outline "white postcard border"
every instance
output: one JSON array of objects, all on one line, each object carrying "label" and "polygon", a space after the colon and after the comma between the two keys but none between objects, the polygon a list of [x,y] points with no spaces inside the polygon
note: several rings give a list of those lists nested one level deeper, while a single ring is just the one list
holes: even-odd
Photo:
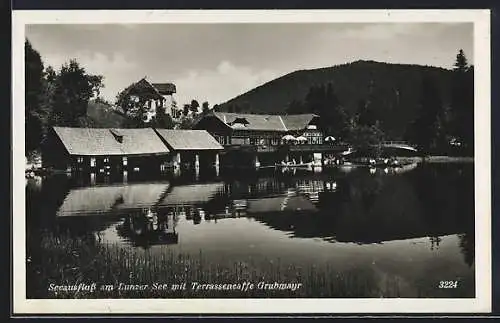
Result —
[{"label": "white postcard border", "polygon": [[[215,314],[284,313],[491,313],[491,191],[490,92],[490,10],[464,10],[241,10],[237,11],[223,10],[181,10],[131,10],[111,11],[107,10],[49,11],[12,11],[12,54],[13,68],[12,72],[13,96],[12,116],[13,140],[12,148],[13,158],[12,198],[13,206],[13,276],[12,285],[14,314],[129,314],[133,313],[156,314],[187,314],[210,313]],[[251,299],[121,299],[75,300],[26,300],[25,225],[24,149],[25,144],[24,121],[24,52],[25,24],[58,24],[179,23],[246,23],[334,23],[347,22],[382,23],[421,22],[474,23],[475,113],[475,252],[476,299]]]}]

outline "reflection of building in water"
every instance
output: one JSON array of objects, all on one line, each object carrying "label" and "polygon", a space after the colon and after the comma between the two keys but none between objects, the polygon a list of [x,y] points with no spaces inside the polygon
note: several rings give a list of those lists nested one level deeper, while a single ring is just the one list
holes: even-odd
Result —
[{"label": "reflection of building in water", "polygon": [[64,216],[94,214],[110,214],[123,213],[127,211],[136,210],[155,206],[159,198],[168,191],[170,183],[136,183],[138,184],[97,186],[72,189],[68,192],[57,212],[57,216]]},{"label": "reflection of building in water", "polygon": [[430,239],[431,245],[430,249],[433,250],[438,250],[441,242],[442,238],[438,236],[432,236],[428,238]]},{"label": "reflection of building in water", "polygon": [[185,185],[173,186],[166,196],[157,203],[163,207],[167,207],[180,217],[184,217],[186,220],[191,221],[195,224],[201,223],[201,219],[208,219],[212,218],[212,215],[223,210],[226,204],[225,191],[226,186],[221,182],[217,182],[213,183],[208,183]]},{"label": "reflection of building in water", "polygon": [[209,183],[197,184],[185,185],[173,186],[169,192],[158,204],[165,206],[175,206],[192,205],[196,205],[208,202],[212,199],[218,194],[224,191],[224,184],[221,182],[217,182],[215,183]]},{"label": "reflection of building in water", "polygon": [[[313,203],[317,203],[319,200],[319,194],[324,191],[326,186],[326,182],[322,180],[297,180],[296,185],[297,193],[303,194],[307,196]],[[332,183],[328,182],[328,186],[331,190],[332,186]]]},{"label": "reflection of building in water", "polygon": [[147,208],[138,212],[134,212],[125,217],[123,222],[117,226],[118,234],[134,244],[136,246],[147,248],[153,245],[166,244],[176,244],[178,241],[178,234],[175,229],[176,224],[175,215],[171,212],[164,212],[164,211]]}]

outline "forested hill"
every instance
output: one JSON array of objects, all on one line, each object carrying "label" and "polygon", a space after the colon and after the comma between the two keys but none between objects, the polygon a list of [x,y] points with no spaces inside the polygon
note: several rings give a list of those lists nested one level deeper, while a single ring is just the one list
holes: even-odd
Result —
[{"label": "forested hill", "polygon": [[428,75],[434,80],[440,91],[442,101],[445,106],[449,104],[452,70],[427,66],[383,63],[371,61],[357,61],[352,63],[330,67],[308,70],[301,70],[293,72],[271,81],[232,99],[220,105],[216,110],[225,111],[277,114],[286,113],[287,109],[293,101],[303,101],[312,86],[332,83],[336,95],[340,103],[351,116],[361,104],[362,105],[369,101],[381,122],[387,135],[393,138],[398,138],[403,136],[407,126],[415,117],[421,95],[422,80],[424,75]]}]

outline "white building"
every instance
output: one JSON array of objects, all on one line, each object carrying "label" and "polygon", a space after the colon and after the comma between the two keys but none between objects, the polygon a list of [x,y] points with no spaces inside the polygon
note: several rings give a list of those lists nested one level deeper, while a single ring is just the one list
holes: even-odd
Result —
[{"label": "white building", "polygon": [[172,83],[151,83],[144,78],[126,88],[126,94],[128,94],[130,99],[136,102],[141,101],[141,97],[145,101],[144,106],[146,108],[146,112],[143,118],[147,122],[151,120],[156,114],[158,107],[164,108],[166,114],[168,114],[175,120],[179,120],[182,114],[182,110],[177,107],[175,100],[173,96],[176,91],[176,86]]}]

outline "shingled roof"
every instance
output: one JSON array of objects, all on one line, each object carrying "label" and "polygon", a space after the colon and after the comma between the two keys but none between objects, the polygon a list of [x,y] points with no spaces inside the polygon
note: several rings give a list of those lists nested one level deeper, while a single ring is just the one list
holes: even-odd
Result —
[{"label": "shingled roof", "polygon": [[[259,131],[276,131],[285,132],[305,129],[310,123],[317,116],[313,114],[283,115],[284,116],[276,115],[246,114],[219,112],[213,112],[213,115],[230,127],[234,129],[243,129]],[[247,121],[241,124],[241,120],[245,120]],[[238,121],[238,124],[233,122]]]},{"label": "shingled roof", "polygon": [[109,155],[136,155],[165,154],[169,153],[169,150],[152,128],[129,129],[87,128],[53,127],[54,131],[61,141],[70,155],[102,156]]},{"label": "shingled roof", "polygon": [[171,94],[176,93],[176,88],[175,84],[171,83],[152,83],[151,85],[156,88],[157,91],[161,94]]},{"label": "shingled roof", "polygon": [[207,131],[203,130],[180,130],[160,129],[156,129],[157,133],[172,150],[223,150],[224,148],[219,144],[215,138],[210,135]]},{"label": "shingled roof", "polygon": [[318,118],[318,116],[314,114],[299,114],[295,115],[288,115],[282,116],[282,118],[286,127],[288,131],[292,131],[301,130],[305,129],[313,120],[313,119]]},{"label": "shingled roof", "polygon": [[145,97],[148,99],[161,99],[163,98],[159,90],[148,81],[144,78],[128,86],[123,92],[127,95],[135,95],[141,97]]}]

